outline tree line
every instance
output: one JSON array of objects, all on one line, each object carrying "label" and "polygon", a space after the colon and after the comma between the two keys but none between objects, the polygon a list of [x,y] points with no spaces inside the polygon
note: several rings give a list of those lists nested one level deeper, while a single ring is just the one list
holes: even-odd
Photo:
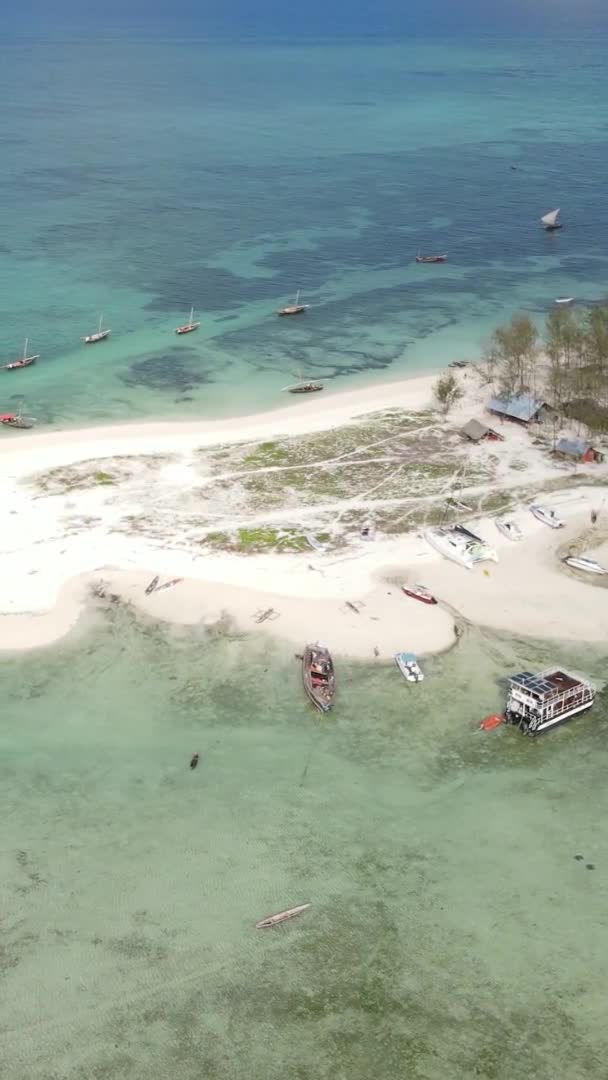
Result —
[{"label": "tree line", "polygon": [[608,301],[591,309],[574,308],[566,305],[557,305],[547,316],[542,334],[528,314],[515,314],[509,323],[495,329],[485,350],[480,370],[487,383],[492,386],[497,396],[506,398],[525,393],[545,398],[558,412],[584,423],[592,430],[608,432]]}]

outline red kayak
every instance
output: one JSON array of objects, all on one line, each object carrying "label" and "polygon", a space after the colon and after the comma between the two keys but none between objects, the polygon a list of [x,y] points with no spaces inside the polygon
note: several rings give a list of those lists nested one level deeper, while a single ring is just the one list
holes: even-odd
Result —
[{"label": "red kayak", "polygon": [[485,718],[480,725],[480,730],[489,731],[494,729],[504,722],[504,717],[496,714],[494,714]]},{"label": "red kayak", "polygon": [[402,591],[408,596],[427,604],[437,604],[437,600],[426,587],[419,585],[413,585],[409,586],[404,584],[402,587]]}]

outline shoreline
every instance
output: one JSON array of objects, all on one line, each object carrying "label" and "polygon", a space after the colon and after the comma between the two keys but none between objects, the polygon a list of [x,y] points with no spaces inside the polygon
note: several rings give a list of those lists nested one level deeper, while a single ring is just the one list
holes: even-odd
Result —
[{"label": "shoreline", "polygon": [[[351,533],[345,551],[241,554],[196,548],[180,517],[180,502],[206,481],[188,472],[187,457],[197,450],[329,431],[388,410],[425,413],[431,408],[436,373],[332,396],[322,401],[303,400],[280,410],[227,420],[132,424],[64,432],[32,433],[0,444],[0,490],[7,517],[3,537],[5,577],[0,587],[0,651],[15,652],[50,645],[86,622],[91,585],[103,578],[108,590],[150,617],[173,624],[211,626],[228,616],[240,632],[262,631],[300,646],[306,641],[324,639],[335,654],[386,661],[402,649],[427,654],[446,651],[456,640],[455,618],[531,637],[593,641],[608,640],[608,612],[601,586],[563,571],[557,551],[580,536],[599,497],[597,487],[580,484],[551,491],[551,502],[567,520],[567,528],[552,532],[522,507],[508,515],[521,523],[526,538],[518,545],[499,535],[492,516],[471,514],[475,529],[499,551],[500,562],[481,565],[471,572],[445,560],[424,541],[420,527],[378,536],[370,543]],[[44,470],[95,460],[99,469],[105,458],[144,458],[165,453],[183,457],[164,462],[162,476],[145,474],[147,487],[133,495],[116,487],[57,492],[24,488],[23,480]],[[492,455],[503,455],[502,485],[514,485],[513,456],[531,461],[528,482],[539,488],[557,466],[540,459],[526,431],[511,425]],[[116,506],[133,513],[142,508],[131,500],[150,498],[143,508],[154,522],[156,485],[167,484],[175,515],[174,532],[157,537],[152,530],[130,534],[116,527]],[[453,433],[466,417],[483,414],[483,395],[473,378],[460,377],[466,396],[441,429]],[[445,606],[430,607],[403,596],[401,582],[425,583]],[[158,573],[162,579],[183,578],[175,588],[146,597],[145,586]],[[367,514],[371,492],[335,504]],[[480,447],[460,449],[463,462],[480,466]],[[256,618],[269,608],[278,614],[258,623]]]}]

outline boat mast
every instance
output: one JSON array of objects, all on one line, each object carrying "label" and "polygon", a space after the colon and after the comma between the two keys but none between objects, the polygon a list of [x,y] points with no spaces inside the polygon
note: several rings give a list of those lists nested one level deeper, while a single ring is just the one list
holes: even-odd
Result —
[{"label": "boat mast", "polygon": [[29,339],[27,338],[26,337],[24,347],[23,359],[27,359],[27,348]]}]

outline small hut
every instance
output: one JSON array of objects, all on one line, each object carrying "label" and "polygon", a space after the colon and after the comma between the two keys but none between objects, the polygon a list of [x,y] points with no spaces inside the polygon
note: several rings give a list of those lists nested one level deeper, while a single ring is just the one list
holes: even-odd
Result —
[{"label": "small hut", "polygon": [[556,455],[575,461],[589,463],[602,463],[604,459],[603,454],[583,439],[569,438],[562,437],[557,442],[554,451]]},{"label": "small hut", "polygon": [[470,419],[460,431],[462,437],[477,444],[483,440],[495,440],[504,441],[501,435],[477,419]]}]

